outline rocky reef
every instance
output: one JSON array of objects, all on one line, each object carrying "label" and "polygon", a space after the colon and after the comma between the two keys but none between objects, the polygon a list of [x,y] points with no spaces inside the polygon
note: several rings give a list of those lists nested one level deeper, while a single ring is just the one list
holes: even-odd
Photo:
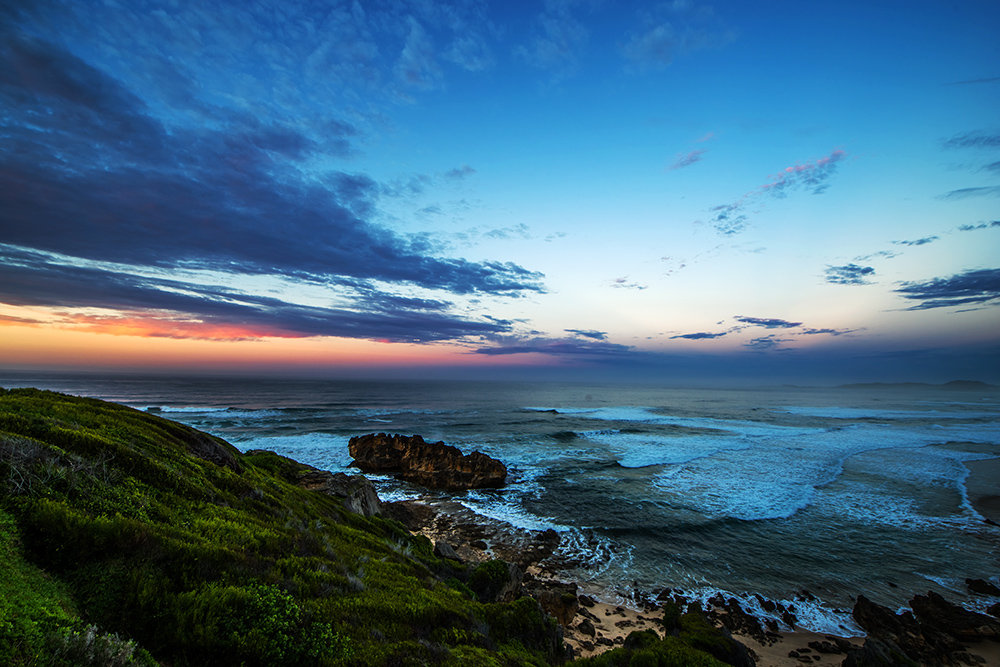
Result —
[{"label": "rocky reef", "polygon": [[420,436],[389,435],[384,433],[373,433],[351,438],[349,442],[349,451],[354,460],[352,465],[365,472],[381,472],[398,474],[400,478],[432,489],[458,490],[501,487],[507,478],[507,469],[503,463],[480,452],[475,452],[465,455],[457,448],[440,442],[427,442]]},{"label": "rocky reef", "polygon": [[916,595],[910,602],[911,610],[897,614],[859,594],[853,612],[853,617],[868,635],[862,648],[849,652],[842,664],[846,667],[873,667],[877,665],[919,665],[931,667],[958,665],[976,665],[986,662],[970,650],[970,645],[979,644],[985,640],[1000,641],[1000,619],[971,611],[950,602],[937,593],[929,592],[925,595]]}]

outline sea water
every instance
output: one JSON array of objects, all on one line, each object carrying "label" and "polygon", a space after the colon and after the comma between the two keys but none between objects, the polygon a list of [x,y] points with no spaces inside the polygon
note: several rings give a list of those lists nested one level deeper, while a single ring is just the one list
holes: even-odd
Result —
[{"label": "sea water", "polygon": [[[1000,457],[1000,393],[785,387],[736,390],[528,383],[328,381],[0,375],[0,387],[34,386],[110,400],[161,415],[223,437],[242,450],[269,449],[320,468],[351,473],[348,439],[371,431],[415,435],[486,453],[507,463],[510,474],[505,488],[446,494],[479,513],[531,530],[551,528],[561,533],[561,552],[572,565],[561,574],[608,601],[638,601],[664,586],[682,590],[687,597],[737,596],[749,610],[765,615],[753,595],[794,604],[801,624],[816,631],[855,632],[849,612],[858,593],[896,609],[916,594],[932,590],[979,609],[998,600],[967,595],[966,577],[997,580],[1000,573],[1000,528],[987,524],[967,499],[968,461]],[[389,476],[371,475],[383,501],[440,495]]]}]

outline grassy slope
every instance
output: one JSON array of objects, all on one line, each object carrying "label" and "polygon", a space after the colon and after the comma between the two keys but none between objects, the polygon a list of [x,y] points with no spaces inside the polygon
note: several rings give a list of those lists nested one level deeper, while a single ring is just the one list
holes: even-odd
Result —
[{"label": "grassy slope", "polygon": [[506,605],[475,602],[462,582],[478,580],[463,566],[435,558],[426,538],[410,536],[399,524],[346,512],[338,499],[296,487],[298,463],[271,453],[244,455],[223,441],[180,424],[114,404],[31,389],[0,390],[0,654],[0,662],[13,665],[59,664],[70,652],[67,642],[82,651],[104,646],[106,656],[89,664],[149,664],[149,655],[166,665],[540,665],[558,662],[562,651],[555,624],[527,597]]}]

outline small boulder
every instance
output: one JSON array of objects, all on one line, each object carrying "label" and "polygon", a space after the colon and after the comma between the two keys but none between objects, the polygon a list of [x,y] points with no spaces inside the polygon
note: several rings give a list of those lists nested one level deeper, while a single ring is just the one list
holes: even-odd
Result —
[{"label": "small boulder", "polygon": [[442,541],[437,541],[434,546],[434,555],[439,557],[460,562],[463,561],[451,545]]},{"label": "small boulder", "polygon": [[381,513],[381,502],[371,482],[361,475],[350,476],[344,473],[333,473],[313,468],[308,468],[299,474],[298,481],[299,486],[325,494],[342,498],[345,509],[355,513],[370,517]]}]

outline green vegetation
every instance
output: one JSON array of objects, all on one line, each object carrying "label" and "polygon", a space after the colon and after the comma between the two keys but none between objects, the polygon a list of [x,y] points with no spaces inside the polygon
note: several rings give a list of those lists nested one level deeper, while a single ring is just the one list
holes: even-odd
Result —
[{"label": "green vegetation", "polygon": [[693,647],[683,632],[678,636],[669,635],[662,639],[652,630],[634,631],[627,637],[624,646],[612,650],[593,658],[580,660],[575,663],[584,667],[726,667],[727,663],[721,662],[712,656]]},{"label": "green vegetation", "polygon": [[[473,569],[435,557],[429,540],[408,534],[399,523],[347,512],[339,499],[298,487],[302,465],[273,453],[242,454],[226,442],[180,424],[115,404],[30,389],[0,390],[0,663],[16,667],[77,665],[268,666],[297,665],[462,665],[498,667],[558,664],[564,654],[559,629],[534,600],[524,597],[509,603],[490,602],[508,575],[506,564],[498,560]],[[714,665],[705,654],[688,653],[702,660],[678,664]]]}]

